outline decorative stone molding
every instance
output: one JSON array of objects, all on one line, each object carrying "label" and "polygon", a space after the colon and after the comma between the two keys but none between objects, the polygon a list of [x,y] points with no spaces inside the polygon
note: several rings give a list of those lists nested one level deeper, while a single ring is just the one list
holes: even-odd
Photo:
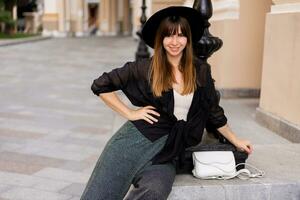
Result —
[{"label": "decorative stone molding", "polygon": [[300,0],[272,0],[273,3],[277,5],[280,4],[287,4],[296,3],[300,3]]},{"label": "decorative stone molding", "polygon": [[221,0],[217,1],[212,1],[213,5],[213,9],[214,11],[211,21],[214,21],[228,19],[239,19],[239,9],[240,7],[239,0]]},{"label": "decorative stone molding", "polygon": [[272,14],[283,13],[291,13],[300,12],[300,3],[291,3],[287,4],[281,4],[273,5],[271,8],[271,12]]}]

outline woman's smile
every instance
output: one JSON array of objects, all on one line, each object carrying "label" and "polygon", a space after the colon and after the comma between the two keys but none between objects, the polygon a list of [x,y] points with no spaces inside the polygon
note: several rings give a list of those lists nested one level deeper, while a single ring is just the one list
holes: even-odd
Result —
[{"label": "woman's smile", "polygon": [[168,36],[166,36],[163,40],[163,46],[165,49],[168,55],[174,57],[181,56],[182,52],[186,46],[187,44],[187,37],[182,34],[180,27],[178,29],[178,33]]}]

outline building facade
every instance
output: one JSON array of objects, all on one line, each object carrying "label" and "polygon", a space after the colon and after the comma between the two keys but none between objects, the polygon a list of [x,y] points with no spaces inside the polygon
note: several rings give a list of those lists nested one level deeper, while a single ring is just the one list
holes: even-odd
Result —
[{"label": "building facade", "polygon": [[125,35],[129,34],[131,27],[131,12],[130,0],[44,0],[43,32],[44,35],[50,35],[59,37],[72,36],[86,36],[95,34],[100,35],[116,35],[121,33]]},{"label": "building facade", "polygon": [[[298,76],[300,72],[300,47],[300,0],[212,0],[214,11],[213,17],[209,20],[211,24],[210,32],[223,40],[223,47],[210,58],[208,62],[212,65],[212,70],[217,86],[222,92],[223,97],[259,97],[260,101],[257,110],[256,119],[269,128],[295,142],[300,142],[300,80]],[[142,0],[44,0],[44,12],[43,21],[44,35],[65,36],[69,35],[80,36],[95,34],[100,35],[131,35],[136,37],[136,32],[140,26],[141,6]],[[192,6],[194,0],[146,0],[147,9],[145,13],[148,17],[157,10],[170,5],[181,5]]]},{"label": "building facade", "polygon": [[[138,0],[44,0],[43,32],[43,34],[48,36],[50,35],[59,37],[72,36],[104,35],[135,35],[135,32],[140,28],[140,21],[142,1]],[[182,5],[185,1],[181,0],[165,1],[149,0],[145,2],[147,3],[146,15],[149,16],[157,10],[165,6],[172,5]]]}]

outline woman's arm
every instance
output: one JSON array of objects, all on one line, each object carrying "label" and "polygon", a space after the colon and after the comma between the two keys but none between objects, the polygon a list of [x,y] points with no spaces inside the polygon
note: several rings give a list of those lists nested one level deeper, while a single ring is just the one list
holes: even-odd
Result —
[{"label": "woman's arm", "polygon": [[107,105],[112,109],[127,119],[132,121],[142,119],[152,124],[158,121],[157,119],[150,115],[151,114],[158,116],[160,116],[161,115],[152,109],[156,109],[152,106],[148,106],[142,107],[136,110],[132,110],[121,101],[115,92],[110,92],[108,93],[101,93],[99,96],[105,103]]},{"label": "woman's arm", "polygon": [[227,139],[235,146],[240,150],[242,151],[246,151],[249,154],[251,154],[253,150],[253,148],[251,144],[248,140],[244,140],[237,138],[237,137],[227,124],[217,129],[223,136]]}]

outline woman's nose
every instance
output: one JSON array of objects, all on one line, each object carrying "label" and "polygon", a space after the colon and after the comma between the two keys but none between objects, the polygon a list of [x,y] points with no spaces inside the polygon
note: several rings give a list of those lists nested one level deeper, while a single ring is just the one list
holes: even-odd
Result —
[{"label": "woman's nose", "polygon": [[176,35],[173,35],[172,38],[171,43],[174,45],[178,44],[177,43],[177,39],[178,39]]}]

